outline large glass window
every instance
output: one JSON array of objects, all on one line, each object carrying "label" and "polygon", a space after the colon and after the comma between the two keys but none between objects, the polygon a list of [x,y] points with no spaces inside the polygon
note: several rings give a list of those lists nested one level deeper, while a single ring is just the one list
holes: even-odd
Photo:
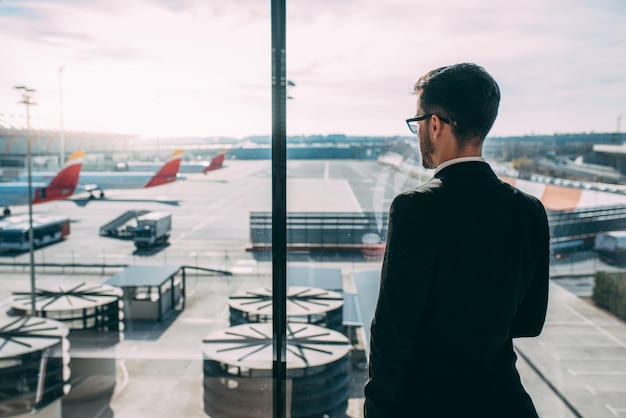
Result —
[{"label": "large glass window", "polygon": [[[0,209],[7,219],[0,220],[0,305],[9,329],[60,340],[24,344],[0,328],[0,410],[12,414],[40,413],[67,418],[90,416],[225,416],[362,417],[369,339],[387,236],[389,206],[394,196],[429,181],[434,171],[422,167],[419,141],[404,121],[417,115],[412,86],[420,75],[439,66],[470,60],[484,66],[501,85],[502,99],[499,116],[483,147],[483,156],[501,179],[540,199],[548,211],[551,236],[551,302],[545,329],[541,337],[516,341],[520,374],[541,416],[618,416],[625,413],[624,288],[626,201],[624,150],[624,7],[619,2],[557,1],[504,4],[494,1],[421,4],[407,0],[287,1],[213,0],[106,2],[16,1],[0,0],[0,48],[3,52],[0,90]],[[10,218],[29,217],[28,177],[34,218],[63,215],[71,220],[60,233],[39,237],[31,258],[27,232],[8,229]],[[38,401],[38,378],[16,374],[14,366],[43,375],[49,358],[65,387]],[[91,287],[112,286],[124,292],[118,304],[103,306]],[[32,311],[62,324],[54,333],[36,322],[11,323]],[[57,312],[49,302],[65,304]]]}]

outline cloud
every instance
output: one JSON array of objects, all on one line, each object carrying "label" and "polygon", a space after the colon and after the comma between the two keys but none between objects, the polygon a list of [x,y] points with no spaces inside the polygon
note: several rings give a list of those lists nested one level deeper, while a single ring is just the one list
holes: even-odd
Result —
[{"label": "cloud", "polygon": [[[290,92],[295,98],[288,106],[288,129],[294,134],[333,132],[361,135],[406,134],[402,120],[413,112],[412,84],[421,74],[435,67],[463,61],[478,62],[494,75],[503,89],[502,109],[494,130],[503,135],[581,131],[607,131],[615,126],[615,117],[625,110],[626,80],[625,28],[626,6],[611,0],[531,0],[524,2],[445,0],[436,3],[399,0],[290,0],[287,5],[287,76],[298,84]],[[114,129],[157,134],[179,130],[188,134],[227,135],[268,134],[271,111],[270,3],[253,0],[234,1],[168,0],[103,0],[70,2],[25,0],[19,3],[0,2],[0,48],[7,57],[0,79],[0,112],[21,112],[8,92],[16,84],[31,84],[37,88],[40,114],[58,116],[59,66],[66,64],[64,74],[66,118],[95,120]],[[589,114],[587,119],[572,115]]]}]

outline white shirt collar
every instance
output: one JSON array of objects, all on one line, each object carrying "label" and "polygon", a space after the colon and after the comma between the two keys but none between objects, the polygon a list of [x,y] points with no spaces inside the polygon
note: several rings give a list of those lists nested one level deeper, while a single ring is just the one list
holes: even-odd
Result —
[{"label": "white shirt collar", "polygon": [[435,171],[434,174],[436,174],[443,169],[451,165],[464,162],[468,162],[472,161],[479,162],[485,162],[484,158],[480,156],[472,156],[470,157],[461,157],[448,160],[444,162],[437,166]]}]

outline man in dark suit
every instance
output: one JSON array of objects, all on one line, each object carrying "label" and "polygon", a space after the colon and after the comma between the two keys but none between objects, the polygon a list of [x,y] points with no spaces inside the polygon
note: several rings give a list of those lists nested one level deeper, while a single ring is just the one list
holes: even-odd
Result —
[{"label": "man in dark suit", "polygon": [[538,417],[533,403],[520,382],[512,338],[537,336],[543,328],[547,306],[549,270],[549,233],[546,213],[540,201],[500,180],[481,156],[483,141],[497,117],[500,93],[497,83],[481,66],[464,63],[436,69],[421,77],[414,87],[418,97],[416,117],[406,120],[412,132],[418,135],[424,167],[437,169],[432,179],[418,188],[398,195],[391,204],[386,249],[381,278],[379,297],[371,327],[369,378],[365,388],[365,418],[386,417],[523,418]]}]

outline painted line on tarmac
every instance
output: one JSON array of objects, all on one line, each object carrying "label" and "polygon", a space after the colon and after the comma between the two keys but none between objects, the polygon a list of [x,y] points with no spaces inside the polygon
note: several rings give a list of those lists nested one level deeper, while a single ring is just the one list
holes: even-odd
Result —
[{"label": "painted line on tarmac", "polygon": [[116,383],[116,387],[114,392],[114,396],[115,396],[122,392],[123,390],[127,385],[129,381],[129,374],[125,364],[125,360],[124,359],[120,359],[118,363],[122,373],[122,378],[120,379],[121,381]]},{"label": "painted line on tarmac", "polygon": [[555,360],[560,361],[591,361],[595,362],[602,361],[619,361],[626,362],[626,357],[622,356],[599,356],[589,355],[585,356],[575,355],[561,355],[557,353],[552,353],[551,355]]},{"label": "painted line on tarmac", "polygon": [[[583,348],[616,348],[616,344],[612,343],[590,343],[584,342],[578,343],[570,341],[568,342],[547,342],[541,341],[537,343],[542,347],[560,347]],[[618,347],[622,347],[619,344]]]},{"label": "painted line on tarmac", "polygon": [[626,388],[606,387],[603,388],[593,387],[587,384],[585,387],[590,393],[595,394],[598,392],[609,392],[626,393]]},{"label": "painted line on tarmac", "polygon": [[577,418],[584,418],[573,404],[569,401],[565,395],[561,393],[558,389],[539,369],[525,353],[516,346],[515,349],[516,352],[528,365],[537,375],[549,388],[563,403],[568,409]]},{"label": "painted line on tarmac", "polygon": [[620,412],[626,412],[626,407],[614,407],[608,404],[605,404],[605,407],[615,416],[619,416],[621,415]]},{"label": "painted line on tarmac", "polygon": [[626,370],[622,371],[618,370],[584,370],[567,368],[568,374],[569,372],[572,376],[591,375],[598,375],[617,376],[626,375]]},{"label": "painted line on tarmac", "polygon": [[566,304],[566,308],[571,312],[575,314],[585,322],[593,326],[597,330],[603,334],[608,338],[613,341],[621,347],[626,349],[626,343],[625,343],[608,331],[602,327],[598,325],[590,319],[586,317],[570,306]]},{"label": "painted line on tarmac", "polygon": [[[229,212],[231,208],[237,206],[237,200],[228,206],[221,205],[221,208],[217,209],[220,205],[221,202],[217,202],[205,210],[205,214],[208,211],[214,210],[211,216],[204,218],[204,221],[197,224],[190,230],[177,236],[176,238],[169,241],[175,243],[185,239],[187,237],[211,224],[223,214]],[[234,196],[240,201],[249,196],[250,191],[256,188],[256,184],[251,184],[246,188],[242,189]]]}]

